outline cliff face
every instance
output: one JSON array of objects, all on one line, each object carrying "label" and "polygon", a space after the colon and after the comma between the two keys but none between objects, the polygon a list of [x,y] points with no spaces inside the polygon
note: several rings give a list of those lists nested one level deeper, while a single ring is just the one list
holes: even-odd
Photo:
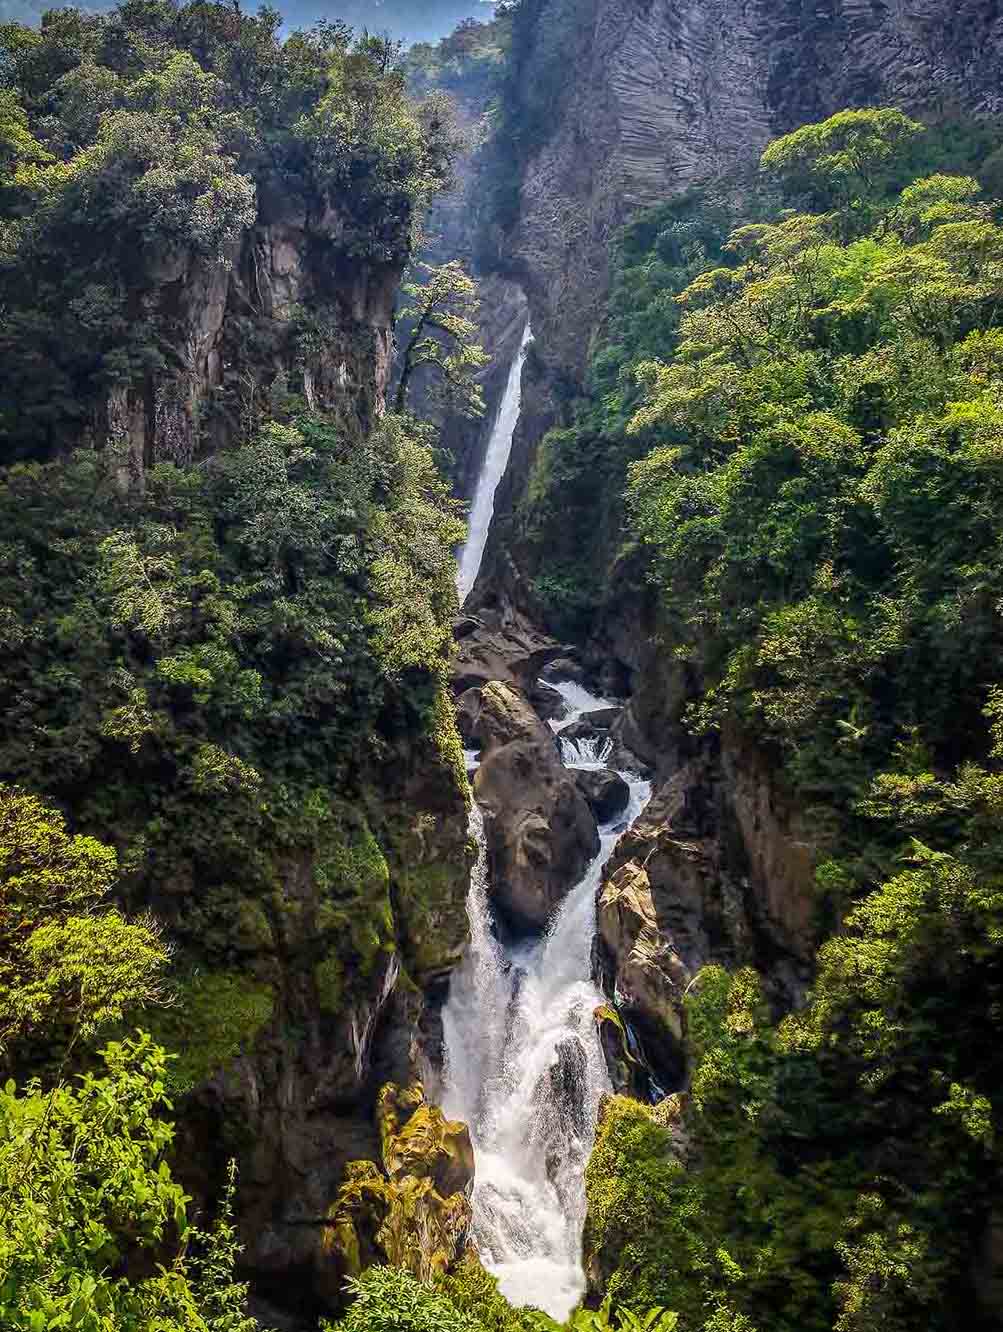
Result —
[{"label": "cliff face", "polygon": [[[418,738],[398,744],[393,759],[378,772],[363,802],[373,837],[365,851],[308,848],[275,861],[275,891],[263,901],[249,900],[227,927],[230,948],[240,954],[240,971],[270,996],[271,1009],[260,1030],[244,1039],[240,1052],[197,1086],[181,1105],[178,1169],[188,1188],[209,1206],[219,1190],[219,1171],[232,1154],[240,1166],[239,1223],[245,1269],[267,1325],[309,1326],[318,1313],[340,1306],[345,1276],[356,1274],[338,1210],[361,1163],[375,1178],[381,1154],[379,1116],[373,1112],[381,1087],[391,1079],[413,1084],[436,1059],[438,1002],[466,941],[467,846],[465,794],[451,765]],[[443,1268],[464,1249],[469,1209],[460,1180],[447,1228],[437,1227],[442,1199],[421,1193],[408,1202],[406,1241],[416,1264],[433,1258]],[[160,907],[177,938],[191,935],[184,922],[198,889],[194,886],[178,902]],[[346,886],[355,879],[359,897],[345,909]],[[426,1221],[431,1227],[432,1247],[422,1241]]]},{"label": "cliff face", "polygon": [[494,583],[530,611],[534,610],[507,522],[524,491],[540,437],[564,418],[567,402],[580,392],[592,338],[602,322],[608,290],[610,240],[631,214],[709,180],[736,197],[767,140],[847,106],[894,105],[928,116],[993,116],[1003,107],[995,71],[1003,41],[1003,12],[996,0],[964,0],[960,3],[851,0],[649,0],[533,0],[522,7],[513,38],[512,74],[507,93],[518,142],[505,190],[518,193],[496,238],[499,269],[517,277],[528,297],[536,347],[510,469],[499,495],[485,563]]},{"label": "cliff face", "polygon": [[[995,73],[1003,40],[1003,8],[994,1],[827,0],[810,5],[794,0],[533,0],[523,5],[514,30],[508,112],[518,130],[515,174],[518,198],[500,235],[501,266],[518,277],[527,294],[536,343],[523,378],[523,409],[508,474],[499,490],[485,565],[471,605],[538,613],[513,517],[527,488],[539,440],[549,427],[567,421],[568,405],[580,392],[592,338],[604,319],[610,240],[631,214],[709,180],[735,198],[768,139],[847,106],[894,105],[929,118],[993,117],[1002,107]],[[681,1074],[677,1061],[682,989],[705,961],[753,962],[769,974],[778,1006],[796,1002],[810,974],[816,936],[813,879],[818,842],[778,783],[770,758],[734,729],[713,742],[695,742],[680,719],[698,684],[659,650],[657,616],[640,561],[627,557],[609,576],[612,596],[587,651],[587,663],[606,691],[633,695],[618,728],[621,741],[654,768],[656,798],[610,867],[601,919],[600,964],[607,982],[650,1045],[659,1074],[669,1083]]]},{"label": "cliff face", "polygon": [[257,222],[223,260],[211,260],[187,249],[167,254],[132,297],[135,315],[158,327],[170,352],[163,369],[150,369],[127,385],[116,385],[94,408],[91,436],[97,445],[116,444],[125,451],[132,480],[139,482],[146,467],[163,460],[182,465],[240,439],[267,411],[273,394],[299,393],[310,408],[333,413],[348,430],[367,429],[382,408],[391,365],[393,310],[401,263],[354,262],[341,246],[342,219],[328,206],[321,214],[293,213],[262,199]]},{"label": "cliff face", "polygon": [[523,274],[541,344],[549,362],[566,374],[580,374],[605,293],[606,251],[612,232],[634,210],[665,199],[700,181],[750,165],[769,138],[848,106],[890,104],[917,111],[994,115],[1002,105],[995,71],[1003,35],[1003,15],[996,0],[963,0],[959,3],[852,0],[649,0],[537,0],[527,8],[527,25],[514,82],[530,111],[544,86],[560,107],[524,160],[516,224],[509,235],[505,261]]}]

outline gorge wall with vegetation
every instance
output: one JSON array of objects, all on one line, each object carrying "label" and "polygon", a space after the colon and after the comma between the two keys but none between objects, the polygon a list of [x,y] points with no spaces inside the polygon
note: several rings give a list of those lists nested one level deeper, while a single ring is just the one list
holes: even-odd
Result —
[{"label": "gorge wall with vegetation", "polygon": [[[0,423],[3,615],[0,649],[0,771],[4,780],[58,805],[76,832],[111,845],[113,899],[132,914],[151,910],[171,947],[166,1009],[137,997],[117,1017],[148,1028],[178,1059],[113,1055],[114,1076],[153,1079],[144,1114],[168,1088],[177,1103],[176,1161],[186,1187],[210,1206],[225,1187],[227,1159],[238,1160],[237,1224],[257,1290],[306,1317],[339,1303],[346,1259],[328,1238],[346,1163],[380,1155],[373,1105],[381,1081],[415,1077],[428,996],[438,993],[465,940],[467,782],[446,688],[455,598],[452,550],[463,529],[434,464],[431,433],[414,418],[385,412],[394,300],[419,213],[450,173],[452,122],[441,99],[411,100],[393,47],[331,23],[279,40],[277,13],[132,0],[104,17],[57,10],[35,31],[9,24],[0,31]],[[56,1025],[8,1045],[3,1057],[13,1072],[60,1079],[83,1051],[71,1014],[59,1009]],[[35,1327],[31,1282],[5,1294],[11,1326]],[[15,883],[37,871],[31,855],[8,866]],[[155,1170],[171,1135],[161,1127],[149,1152]],[[151,1236],[168,1247],[169,1222]]]},{"label": "gorge wall with vegetation", "polygon": [[[799,7],[522,4],[516,8],[496,134],[482,156],[479,184],[494,200],[480,220],[478,261],[523,283],[538,341],[524,377],[524,413],[475,605],[519,612],[580,645],[586,665],[607,690],[631,696],[613,735],[650,764],[656,799],[613,857],[600,898],[599,966],[660,1090],[681,1092],[653,1109],[623,1096],[607,1106],[590,1175],[586,1254],[594,1299],[677,1309],[686,1328],[994,1327],[999,1318],[999,1078],[987,1032],[998,1010],[998,560],[999,238],[998,18],[990,7]],[[844,115],[780,140],[755,164],[773,137],[851,106],[901,108]]]}]

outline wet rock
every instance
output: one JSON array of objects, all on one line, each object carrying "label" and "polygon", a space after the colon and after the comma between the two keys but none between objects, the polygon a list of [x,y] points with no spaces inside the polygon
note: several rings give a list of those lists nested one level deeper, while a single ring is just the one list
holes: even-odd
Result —
[{"label": "wet rock", "polygon": [[627,1030],[619,1013],[611,1005],[601,1005],[595,1011],[594,1015],[604,1058],[614,1092],[628,1095],[641,1099],[646,1099],[650,1082],[644,1067],[631,1050]]},{"label": "wet rock", "polygon": [[587,1130],[584,1095],[587,1072],[587,1055],[580,1041],[575,1037],[568,1037],[560,1042],[556,1051],[556,1059],[545,1075],[547,1089],[544,1094],[548,1104],[556,1107],[561,1126],[561,1130],[557,1137],[565,1141],[572,1136],[582,1136]]},{"label": "wet rock", "polygon": [[585,722],[598,729],[605,730],[611,729],[623,713],[623,707],[615,705],[588,711],[582,714],[581,721]]},{"label": "wet rock", "polygon": [[529,689],[528,696],[538,716],[544,721],[559,720],[564,715],[566,708],[565,700],[558,690],[541,680],[537,680]]},{"label": "wet rock", "polygon": [[472,615],[464,615],[457,618],[453,623],[453,633],[457,641],[464,639],[483,627],[480,619]]},{"label": "wet rock", "polygon": [[600,825],[612,823],[614,819],[625,811],[630,797],[630,789],[626,781],[616,772],[605,770],[589,770],[579,769],[574,771],[575,780],[586,799]]},{"label": "wet rock", "polygon": [[585,683],[585,670],[581,663],[567,656],[559,656],[547,663],[541,672],[541,678],[546,682],[553,682],[570,681],[581,684]]},{"label": "wet rock", "polygon": [[770,1002],[778,1015],[800,1002],[810,977],[815,941],[812,911],[814,901],[811,848],[797,812],[783,799],[765,762],[738,733],[725,726],[718,749],[701,752],[659,784],[645,812],[619,842],[607,869],[599,897],[597,963],[601,984],[635,1033],[657,1083],[668,1089],[681,1084],[682,995],[689,981],[709,962],[732,969],[752,964],[764,977]]},{"label": "wet rock", "polygon": [[387,1083],[378,1099],[377,1116],[381,1147],[381,1164],[368,1160],[353,1161],[346,1167],[345,1180],[324,1222],[324,1240],[319,1264],[321,1285],[333,1300],[340,1299],[344,1281],[377,1262],[403,1268],[427,1283],[447,1273],[465,1254],[471,1218],[469,1196],[474,1174],[473,1150],[466,1124],[446,1120],[440,1109],[427,1103],[421,1083],[404,1089]]},{"label": "wet rock", "polygon": [[452,674],[453,694],[460,695],[472,688],[480,688],[494,679],[513,684],[525,690],[534,688],[543,669],[549,661],[564,651],[560,643],[537,630],[525,617],[513,612],[503,616],[498,610],[485,609],[476,616],[464,617],[459,623],[462,628]]},{"label": "wet rock", "polygon": [[973,1269],[973,1285],[977,1306],[984,1319],[986,1327],[995,1327],[1003,1324],[1003,1205],[996,1203],[986,1221],[980,1243],[975,1253]]},{"label": "wet rock", "polygon": [[572,774],[561,764],[550,729],[537,716],[522,690],[495,680],[483,688],[478,727],[484,748],[474,782],[475,795],[484,812],[493,901],[502,919],[518,933],[542,930],[556,906],[580,879],[587,865],[600,847],[596,821]]},{"label": "wet rock", "polygon": [[561,728],[558,734],[561,738],[579,743],[583,740],[603,743],[609,740],[609,732],[596,726],[591,722],[583,718]]},{"label": "wet rock", "polygon": [[477,739],[476,730],[478,717],[480,712],[481,698],[480,689],[472,688],[464,691],[457,699],[455,704],[457,728],[465,745],[472,746]]}]

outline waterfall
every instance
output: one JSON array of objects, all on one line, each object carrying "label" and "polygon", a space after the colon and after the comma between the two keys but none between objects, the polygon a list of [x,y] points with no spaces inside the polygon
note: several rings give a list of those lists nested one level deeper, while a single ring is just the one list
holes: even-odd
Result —
[{"label": "waterfall", "polygon": [[528,321],[512,363],[504,391],[488,442],[469,517],[467,541],[460,552],[457,579],[457,588],[460,604],[464,602],[478,575],[494,510],[495,493],[508,465],[513,437],[521,406],[521,372],[526,349],[532,337]]},{"label": "waterfall", "polygon": [[[445,1054],[443,1106],[449,1116],[467,1121],[475,1147],[476,1171],[473,1198],[473,1233],[483,1264],[498,1277],[501,1290],[513,1304],[535,1306],[563,1320],[585,1292],[580,1250],[585,1216],[584,1170],[593,1141],[599,1100],[609,1083],[593,1013],[604,1000],[591,978],[591,955],[595,928],[596,896],[602,873],[623,828],[638,817],[650,796],[650,784],[624,773],[630,787],[630,805],[614,824],[600,828],[601,848],[582,879],[557,909],[543,938],[503,946],[494,932],[489,900],[489,879],[482,817],[475,807],[470,828],[480,847],[467,902],[471,939],[463,964],[453,976],[443,1015]],[[557,725],[567,725],[583,712],[607,704],[577,685],[558,685],[573,713]]]}]

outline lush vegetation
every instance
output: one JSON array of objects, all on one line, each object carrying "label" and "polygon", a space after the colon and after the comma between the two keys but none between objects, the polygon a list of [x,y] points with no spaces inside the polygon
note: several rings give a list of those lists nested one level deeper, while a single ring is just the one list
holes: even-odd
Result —
[{"label": "lush vegetation", "polygon": [[638,361],[625,431],[645,452],[629,469],[628,518],[658,592],[664,649],[687,662],[697,687],[682,722],[698,735],[735,725],[775,758],[779,779],[811,815],[818,862],[819,921],[830,924],[806,1007],[775,1026],[755,972],[703,971],[688,999],[692,1086],[655,1110],[619,1097],[607,1111],[589,1172],[589,1250],[614,1298],[635,1307],[660,1302],[679,1310],[682,1327],[843,1332],[979,1326],[975,1295],[980,1249],[999,1189],[1002,1068],[993,1034],[1003,1004],[1003,845],[1000,838],[1001,685],[999,608],[1003,600],[1000,462],[1003,433],[1003,229],[999,207],[969,174],[913,174],[927,149],[922,128],[895,111],[845,113],[770,146],[763,165],[792,204],[737,229],[676,297],[665,349]]},{"label": "lush vegetation", "polygon": [[457,260],[436,267],[421,262],[415,265],[414,280],[404,281],[402,292],[407,301],[398,311],[398,320],[408,335],[400,338],[399,375],[395,398],[397,411],[405,412],[412,375],[423,370],[431,377],[430,399],[465,416],[476,417],[483,415],[485,405],[482,390],[475,377],[478,370],[487,364],[489,357],[476,341],[477,288]]},{"label": "lush vegetation", "polygon": [[246,1292],[232,1277],[238,1248],[230,1219],[234,1172],[214,1228],[207,1233],[190,1223],[187,1197],[172,1177],[167,1158],[174,1130],[165,1118],[167,1059],[146,1034],[107,1045],[87,1073],[72,1078],[69,1073],[90,1055],[98,1033],[137,1009],[164,1001],[167,952],[160,932],[150,920],[128,922],[111,899],[117,868],[115,851],[88,836],[68,834],[63,817],[31,795],[2,786],[0,806],[0,1067],[33,1063],[46,1073],[19,1090],[11,1079],[0,1092],[0,1322],[14,1332],[75,1328],[88,1332],[157,1328],[164,1332],[250,1332],[254,1325],[241,1313]]},{"label": "lush vegetation", "polygon": [[[406,808],[402,789],[419,766],[438,806],[462,820],[467,781],[445,690],[455,599],[452,551],[464,528],[435,468],[432,433],[411,415],[356,410],[365,390],[337,360],[360,325],[342,293],[346,271],[391,288],[408,256],[418,209],[448,173],[452,136],[440,100],[413,101],[393,46],[330,23],[280,41],[275,11],[133,0],[102,16],[55,10],[37,31],[6,24],[0,32],[0,667],[0,861],[0,1068],[11,1077],[0,1100],[0,1322],[6,1328],[244,1332],[244,1289],[232,1279],[237,1249],[226,1194],[215,1230],[199,1231],[171,1168],[171,1097],[199,1087],[267,1034],[295,1050],[301,1023],[339,1030],[358,987],[379,988],[394,952],[402,987],[440,968],[448,913],[463,864],[446,867],[413,851],[420,811]],[[240,262],[256,273],[264,234],[280,215],[284,244],[318,260],[302,290],[315,304],[285,310],[274,340],[263,337],[261,309],[223,329],[219,394],[228,428],[201,417],[196,449],[174,451],[158,395],[166,383],[189,388],[198,351],[188,340]],[[128,432],[109,428],[113,404],[139,400],[156,431],[139,459]],[[373,331],[354,362],[379,382]],[[463,367],[445,356],[428,368],[459,384]],[[325,390],[307,372],[327,356],[335,365]]]},{"label": "lush vegetation", "polygon": [[2,770],[73,811],[75,823],[116,842],[136,903],[159,897],[159,913],[185,947],[178,963],[207,965],[219,974],[186,981],[186,1061],[206,1072],[199,1050],[231,1045],[230,1024],[243,1012],[248,1037],[269,1017],[284,918],[284,875],[299,856],[312,856],[327,915],[317,922],[317,963],[326,956],[325,994],[338,968],[371,966],[375,953],[393,937],[384,866],[376,874],[364,863],[373,839],[362,807],[385,748],[410,735],[443,732],[440,702],[454,596],[450,551],[460,532],[417,426],[391,417],[363,445],[349,443],[319,417],[268,426],[256,439],[201,468],[154,467],[140,499],[121,493],[114,453],[86,451],[52,464],[18,463],[2,475],[4,632],[0,656]]},{"label": "lush vegetation", "polygon": [[497,1280],[486,1272],[476,1259],[466,1259],[433,1289],[407,1273],[391,1268],[372,1267],[350,1284],[353,1301],[343,1320],[327,1326],[327,1332],[534,1332],[675,1332],[678,1320],[676,1313],[657,1307],[638,1313],[624,1306],[614,1310],[609,1299],[597,1310],[577,1309],[563,1325],[537,1310],[510,1306],[498,1290]]},{"label": "lush vegetation", "polygon": [[[330,292],[286,320],[299,350],[287,366],[266,337],[235,319],[219,396],[226,433],[204,416],[195,453],[134,459],[103,415],[113,397],[174,373],[185,354],[164,288],[229,272],[277,208],[337,220],[336,281],[363,265],[391,281],[407,259],[419,208],[448,175],[453,133],[440,98],[414,103],[406,82],[484,101],[497,91],[484,214],[504,225],[525,156],[543,142],[554,113],[546,78],[518,108],[505,104],[538,9],[529,1],[401,63],[392,46],[329,23],[281,41],[274,11],[130,0],[106,16],[55,11],[38,30],[0,29],[0,758],[0,811],[0,1065],[13,1076],[0,1095],[0,1320],[6,1328],[247,1332],[228,1191],[214,1229],[198,1229],[169,1164],[171,1096],[198,1087],[285,1017],[288,994],[328,1021],[394,951],[406,972],[441,974],[442,867],[407,866],[388,782],[421,744],[462,794],[462,759],[445,692],[455,600],[451,551],[463,530],[436,470],[431,434],[406,411],[411,371],[438,374],[446,394],[477,411],[470,279],[450,263],[405,287],[410,321],[395,412],[352,424],[317,399],[305,362],[335,338],[344,312]],[[657,597],[663,648],[686,662],[694,690],[683,721],[698,737],[735,726],[765,750],[816,829],[820,921],[829,925],[806,1006],[777,1024],[754,971],[704,970],[688,996],[691,1088],[654,1108],[617,1097],[606,1108],[589,1174],[588,1263],[609,1294],[601,1309],[575,1313],[568,1332],[946,1332],[975,1322],[973,1261],[998,1198],[1003,981],[1003,679],[996,665],[1003,643],[1003,218],[985,187],[1000,164],[985,133],[928,135],[899,111],[859,111],[802,129],[770,147],[736,230],[735,190],[693,192],[639,218],[618,239],[608,321],[592,352],[586,395],[543,442],[517,525],[539,603],[560,632],[587,633],[615,556],[646,572]],[[558,1332],[542,1313],[512,1309],[475,1262],[428,1286],[393,1268],[363,1273],[337,1331]],[[559,70],[562,27],[536,35],[535,68]],[[308,884],[309,911],[289,888]]]},{"label": "lush vegetation", "polygon": [[[229,296],[220,352],[222,382],[195,405],[203,446],[263,418],[278,365],[310,401],[308,366],[321,341],[350,325],[338,290],[364,260],[378,268],[404,264],[420,208],[448,175],[455,144],[448,108],[439,94],[414,102],[394,44],[328,22],[280,41],[278,11],[263,7],[254,18],[229,5],[130,0],[107,15],[51,10],[38,31],[8,23],[0,28],[0,341],[6,389],[0,408],[0,449],[4,456],[51,456],[92,436],[100,442],[121,424],[112,406],[118,395],[160,378],[175,382],[162,407],[184,409],[187,376],[198,373],[200,346],[231,267],[245,274],[239,297]],[[263,260],[253,228],[280,222],[325,245],[326,272],[309,286],[309,308],[268,311],[258,286]],[[186,325],[195,320],[195,345],[185,345]],[[158,456],[176,456],[166,438]]]}]

